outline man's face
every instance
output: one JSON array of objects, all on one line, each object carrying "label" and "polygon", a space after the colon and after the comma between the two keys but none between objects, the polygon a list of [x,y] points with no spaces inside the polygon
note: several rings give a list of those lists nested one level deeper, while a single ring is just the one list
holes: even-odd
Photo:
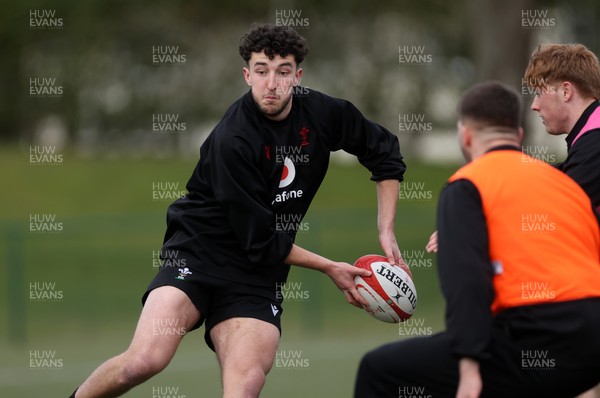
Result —
[{"label": "man's face", "polygon": [[550,85],[536,89],[536,94],[530,109],[537,112],[541,118],[547,132],[553,135],[558,135],[567,133],[569,129],[568,124],[568,115],[566,103],[563,101],[564,95],[564,87],[560,84]]},{"label": "man's face", "polygon": [[260,53],[253,53],[247,65],[243,70],[246,83],[251,86],[252,95],[254,100],[264,114],[268,117],[274,120],[281,120],[288,116],[292,104],[291,101],[294,89],[300,82],[302,74],[302,69],[297,67],[293,54],[283,57],[276,55],[272,60],[262,52]]}]

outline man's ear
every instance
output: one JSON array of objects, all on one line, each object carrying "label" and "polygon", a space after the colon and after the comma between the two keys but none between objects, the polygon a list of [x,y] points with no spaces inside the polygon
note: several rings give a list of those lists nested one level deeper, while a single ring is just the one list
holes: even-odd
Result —
[{"label": "man's ear", "polygon": [[576,88],[575,87],[571,82],[567,81],[566,81],[561,84],[562,92],[563,90],[561,99],[565,102],[566,102],[570,101],[575,93]]},{"label": "man's ear", "polygon": [[460,119],[457,123],[457,132],[460,149],[467,163],[472,160],[472,154],[471,152],[473,136],[472,135],[472,130],[465,124]]},{"label": "man's ear", "polygon": [[471,146],[473,137],[472,136],[472,132],[471,128],[467,125],[461,122],[458,123],[459,137],[460,143],[464,148],[468,148]]},{"label": "man's ear", "polygon": [[524,134],[524,129],[521,127],[519,127],[517,131],[519,145],[521,145],[523,140]]},{"label": "man's ear", "polygon": [[300,85],[302,76],[303,74],[303,70],[302,68],[298,68],[296,72],[295,79],[294,87]]},{"label": "man's ear", "polygon": [[245,68],[244,66],[243,71],[244,78],[248,86],[252,86],[252,83],[249,69],[246,66]]}]

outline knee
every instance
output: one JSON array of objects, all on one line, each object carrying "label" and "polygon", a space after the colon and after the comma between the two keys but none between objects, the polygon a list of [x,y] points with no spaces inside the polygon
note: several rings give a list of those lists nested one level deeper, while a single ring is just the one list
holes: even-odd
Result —
[{"label": "knee", "polygon": [[266,372],[261,366],[250,366],[245,368],[230,369],[228,376],[224,380],[224,397],[235,397],[239,396],[250,397],[258,397],[259,394],[266,381]]},{"label": "knee", "polygon": [[[378,362],[375,358],[373,351],[371,351],[363,356],[360,362],[355,382],[354,398],[370,397],[377,396],[374,381],[376,378],[377,372],[376,368]],[[381,391],[377,391],[378,394]]]},{"label": "knee", "polygon": [[372,375],[379,373],[378,368],[382,363],[381,359],[378,358],[377,351],[371,351],[364,355],[360,362],[358,373],[358,378],[368,377],[372,377]]},{"label": "knee", "polygon": [[123,360],[121,370],[119,377],[119,384],[126,386],[132,386],[137,385],[149,379],[163,370],[168,365],[169,360],[162,357],[162,356],[150,353],[132,353],[126,352],[123,356]]},{"label": "knee", "polygon": [[355,383],[354,398],[367,398],[376,397],[381,398],[398,397],[398,389],[397,391],[398,381],[392,376],[391,372],[395,371],[395,361],[391,363],[385,356],[385,352],[381,348],[369,352],[361,359]]},{"label": "knee", "polygon": [[267,372],[263,368],[259,366],[254,366],[247,369],[241,376],[246,390],[250,392],[256,391],[260,391],[266,380],[266,376]]}]

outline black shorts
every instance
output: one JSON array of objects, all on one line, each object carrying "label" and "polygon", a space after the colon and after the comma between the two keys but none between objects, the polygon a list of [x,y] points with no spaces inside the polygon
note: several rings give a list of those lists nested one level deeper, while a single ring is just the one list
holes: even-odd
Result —
[{"label": "black shorts", "polygon": [[142,304],[144,304],[149,294],[154,289],[163,286],[173,286],[184,292],[201,313],[201,318],[192,330],[197,329],[206,321],[205,334],[205,340],[208,346],[214,351],[214,345],[210,337],[210,331],[214,326],[223,321],[235,317],[242,317],[258,319],[273,324],[281,332],[281,315],[283,311],[281,296],[277,291],[279,284],[272,287],[254,286],[225,280],[202,274],[194,270],[182,269],[174,267],[165,267],[160,269],[158,273],[150,283],[142,298]]}]

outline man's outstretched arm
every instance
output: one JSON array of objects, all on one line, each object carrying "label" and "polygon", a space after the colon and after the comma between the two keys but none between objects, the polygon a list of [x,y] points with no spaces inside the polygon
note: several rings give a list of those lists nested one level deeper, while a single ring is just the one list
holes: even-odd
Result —
[{"label": "man's outstretched arm", "polygon": [[377,181],[378,215],[377,223],[379,235],[379,240],[385,256],[387,257],[390,264],[399,264],[404,263],[400,251],[394,232],[396,209],[398,201],[399,189],[399,181],[396,179],[386,179],[388,180]]},{"label": "man's outstretched arm", "polygon": [[348,302],[353,305],[361,308],[368,303],[359,295],[354,282],[355,275],[368,276],[372,275],[370,271],[342,262],[336,262],[300,247],[294,244],[284,263],[320,271],[326,274],[332,279],[334,283],[344,294]]}]

